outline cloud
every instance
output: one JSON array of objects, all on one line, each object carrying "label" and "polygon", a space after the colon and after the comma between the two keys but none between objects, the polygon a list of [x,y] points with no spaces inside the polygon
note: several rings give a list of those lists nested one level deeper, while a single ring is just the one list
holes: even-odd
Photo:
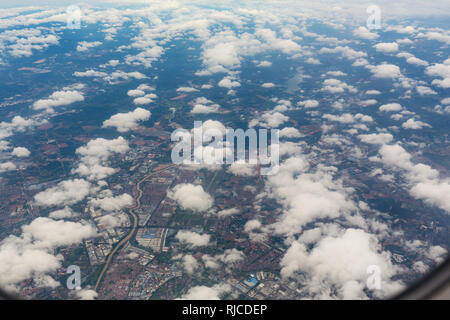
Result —
[{"label": "cloud", "polygon": [[447,250],[440,246],[433,246],[429,247],[426,253],[426,257],[432,260],[436,263],[440,263],[443,262],[446,256],[447,252]]},{"label": "cloud", "polygon": [[295,277],[299,271],[305,275],[300,280],[311,297],[323,299],[368,299],[364,291],[368,277],[368,268],[375,265],[380,271],[381,289],[372,293],[379,297],[384,297],[394,294],[404,287],[402,283],[391,279],[401,270],[392,264],[390,254],[383,250],[376,237],[360,229],[348,228],[341,234],[334,236],[327,236],[319,240],[309,251],[304,244],[297,241],[293,242],[281,261],[281,274],[283,278]]},{"label": "cloud", "polygon": [[381,160],[386,164],[392,166],[400,166],[404,169],[411,168],[412,164],[410,160],[411,156],[406,150],[397,144],[393,145],[384,145],[380,148],[379,153],[382,156]]},{"label": "cloud", "polygon": [[74,204],[82,200],[90,193],[91,185],[88,181],[81,179],[74,179],[72,180],[66,180],[59,183],[55,186],[38,193],[34,197],[37,204],[43,206],[70,205]]},{"label": "cloud", "polygon": [[375,47],[376,51],[386,53],[390,53],[398,51],[398,44],[394,42],[390,43],[379,43],[373,46]]},{"label": "cloud", "polygon": [[211,139],[214,133],[218,133],[220,132],[223,136],[226,132],[226,129],[224,125],[219,121],[215,120],[207,120],[202,123],[202,127],[201,128],[203,135],[203,140],[208,143]]},{"label": "cloud", "polygon": [[450,106],[444,106],[436,105],[433,109],[433,111],[439,114],[450,114]]},{"label": "cloud", "polygon": [[442,32],[432,31],[424,34],[422,33],[417,35],[418,38],[425,38],[429,40],[434,40],[442,42],[448,45],[449,43],[450,45],[450,35],[444,33]]},{"label": "cloud", "polygon": [[173,199],[184,209],[191,210],[195,212],[202,212],[207,210],[213,206],[214,200],[208,193],[204,191],[203,187],[199,185],[187,184],[177,184],[170,192],[169,190],[168,196]]},{"label": "cloud", "polygon": [[98,218],[98,226],[102,228],[109,229],[116,228],[114,227],[126,226],[128,221],[128,217],[126,214],[119,212],[115,212],[105,215],[104,215]]},{"label": "cloud", "polygon": [[58,220],[58,221],[47,218],[41,217],[34,220],[31,224],[27,225],[22,228],[24,234],[29,235],[35,240],[36,247],[50,248],[56,246],[61,246],[68,245],[79,242],[82,239],[91,237],[96,235],[96,232],[92,225],[83,221],[79,222],[73,222]]},{"label": "cloud", "polygon": [[414,43],[413,41],[407,38],[402,38],[404,39],[399,39],[395,41],[399,44],[404,44],[409,45]]},{"label": "cloud", "polygon": [[76,168],[72,169],[72,172],[88,178],[90,180],[101,180],[111,175],[116,172],[116,170],[107,166],[106,163],[109,157],[114,153],[123,154],[129,150],[128,142],[122,137],[118,137],[118,138],[110,140],[99,138],[89,141],[85,146],[79,147],[75,152],[81,156],[80,162]]},{"label": "cloud", "polygon": [[346,113],[341,115],[324,114],[322,117],[328,120],[343,123],[352,123],[355,121],[354,116],[348,113]]},{"label": "cloud", "polygon": [[227,292],[231,291],[231,287],[227,284],[218,284],[211,287],[203,286],[197,286],[190,288],[188,292],[180,297],[181,300],[219,300]]},{"label": "cloud", "polygon": [[231,89],[235,87],[240,87],[240,83],[237,81],[232,80],[232,78],[228,77],[224,77],[218,84],[218,86],[221,87]]},{"label": "cloud", "polygon": [[195,232],[190,231],[180,230],[175,236],[176,239],[182,243],[188,244],[187,245],[192,248],[195,247],[200,247],[209,245],[210,237],[210,235],[206,234],[201,235]]},{"label": "cloud", "polygon": [[[17,29],[6,30],[0,33],[0,41],[7,43],[8,53],[13,57],[31,57],[33,54],[33,50],[42,51],[52,45],[59,45],[59,37],[53,34],[42,34],[48,31],[55,32],[44,28],[21,28]],[[2,24],[8,24],[9,20],[14,18],[10,18],[2,19]],[[1,48],[4,45],[0,45]],[[6,50],[4,50],[5,54]]]},{"label": "cloud", "polygon": [[215,113],[219,112],[219,105],[215,104],[211,105],[195,104],[192,110],[191,111],[192,114],[204,114]]},{"label": "cloud", "polygon": [[[49,218],[39,217],[34,220],[28,225],[22,226],[22,232],[20,236],[11,235],[7,237],[0,242],[0,287],[7,289],[14,289],[16,284],[24,280],[32,278],[38,281],[45,275],[55,271],[61,267],[62,255],[54,255],[54,250],[59,247],[71,245],[80,243],[82,240],[96,236],[96,230],[92,225],[82,221],[78,222],[56,221]],[[45,283],[54,285],[54,281],[51,281],[47,276]]]},{"label": "cloud", "polygon": [[16,166],[14,163],[7,161],[9,162],[0,163],[0,173],[4,173],[4,172],[16,170],[17,167]]},{"label": "cloud", "polygon": [[388,78],[392,79],[396,79],[400,77],[401,75],[400,69],[398,66],[391,64],[384,63],[376,66],[368,66],[369,69],[372,73],[374,78],[388,79]]},{"label": "cloud", "polygon": [[130,206],[133,204],[133,199],[129,194],[125,193],[115,197],[108,197],[92,199],[89,202],[92,206],[101,208],[102,210],[107,211],[117,211]]},{"label": "cloud", "polygon": [[101,45],[102,43],[98,41],[90,42],[84,41],[82,41],[78,43],[76,50],[79,52],[83,52],[87,51],[91,48],[96,47]]},{"label": "cloud", "polygon": [[18,157],[27,157],[31,154],[29,150],[27,148],[21,147],[17,147],[15,148],[14,148],[11,154]]},{"label": "cloud", "polygon": [[227,271],[230,272],[232,268],[236,268],[240,265],[238,264],[246,258],[243,252],[234,248],[232,249],[227,249],[221,254],[213,256],[207,255],[209,254],[202,255],[202,260],[206,268],[213,269],[217,269],[224,266]]},{"label": "cloud", "polygon": [[180,87],[175,91],[180,92],[189,93],[194,92],[198,92],[199,90],[195,88],[191,87]]},{"label": "cloud", "polygon": [[305,62],[306,63],[317,65],[321,64],[320,60],[310,57],[311,58],[306,59]]},{"label": "cloud", "polygon": [[257,65],[259,67],[270,67],[272,66],[272,62],[268,61],[260,61],[262,62],[258,62]]},{"label": "cloud", "polygon": [[445,98],[441,100],[441,103],[445,105],[450,105],[450,98]]},{"label": "cloud", "polygon": [[202,114],[215,113],[219,112],[220,105],[216,104],[215,104],[210,100],[204,97],[200,97],[196,99],[195,98],[194,102],[194,106],[190,113],[197,114]]},{"label": "cloud", "polygon": [[402,110],[402,106],[398,103],[388,103],[390,104],[385,104],[380,106],[379,109],[379,111],[386,112],[391,112],[398,111]]},{"label": "cloud", "polygon": [[257,169],[256,165],[250,164],[243,161],[236,161],[231,164],[227,171],[228,172],[234,175],[239,176],[255,176],[257,173]]},{"label": "cloud", "polygon": [[224,209],[216,213],[220,217],[224,217],[229,216],[240,213],[240,210],[236,208],[231,208],[227,209]]},{"label": "cloud", "polygon": [[11,122],[3,122],[5,121],[0,122],[0,139],[6,138],[11,136],[15,132],[25,132],[27,128],[29,128],[33,127],[37,124],[35,120],[30,119],[26,119],[20,116],[14,116]]},{"label": "cloud", "polygon": [[413,265],[413,270],[419,273],[424,274],[429,271],[429,267],[426,265],[421,261],[415,261]]},{"label": "cloud", "polygon": [[359,27],[353,31],[353,34],[358,37],[369,40],[371,40],[375,39],[379,37],[379,35],[370,31],[370,30],[365,27]]},{"label": "cloud", "polygon": [[296,155],[301,154],[302,150],[302,149],[299,143],[289,142],[281,142],[279,145],[279,153],[280,157],[291,155]]},{"label": "cloud", "polygon": [[223,252],[225,253],[215,256],[216,259],[221,262],[228,266],[230,266],[238,263],[239,262],[243,261],[245,257],[244,253],[235,248],[231,248],[233,249],[228,249]]},{"label": "cloud", "polygon": [[318,219],[329,218],[333,219],[356,210],[356,206],[354,202],[350,200],[348,191],[342,186],[342,182],[338,180],[333,180],[332,173],[325,169],[310,173],[305,172],[309,169],[308,161],[303,157],[297,155],[288,159],[281,163],[278,173],[272,176],[268,176],[267,183],[267,191],[270,197],[275,198],[284,208],[283,213],[272,227],[276,233],[285,234],[296,234],[302,232],[302,227],[309,223]]},{"label": "cloud", "polygon": [[73,218],[79,215],[73,211],[70,207],[66,206],[62,209],[56,210],[49,213],[49,218],[56,219]]},{"label": "cloud", "polygon": [[417,86],[416,89],[417,91],[421,96],[426,95],[436,95],[437,93],[437,92],[428,87],[424,86]]},{"label": "cloud", "polygon": [[252,219],[252,220],[247,221],[244,227],[245,232],[249,233],[250,232],[257,229],[260,229],[262,225],[260,221],[256,219]]},{"label": "cloud", "polygon": [[375,133],[371,134],[368,134],[358,135],[358,137],[362,142],[370,144],[385,144],[389,143],[393,140],[393,136],[391,134],[387,133],[380,133],[376,134]]},{"label": "cloud", "polygon": [[200,264],[198,262],[192,255],[188,254],[186,255],[184,255],[182,259],[183,266],[187,274],[192,275],[197,268],[199,268]]},{"label": "cloud", "polygon": [[275,84],[273,83],[263,83],[261,86],[261,87],[266,88],[271,88],[275,87]]},{"label": "cloud", "polygon": [[93,300],[97,298],[98,294],[98,293],[93,290],[87,289],[79,289],[81,290],[76,290],[75,293],[76,297],[80,300]]},{"label": "cloud", "polygon": [[397,57],[401,57],[405,58],[407,63],[412,64],[418,66],[428,66],[429,64],[428,62],[423,60],[416,57],[410,53],[406,52],[401,52],[397,54]]},{"label": "cloud", "polygon": [[126,113],[119,113],[112,116],[107,120],[104,121],[102,127],[106,128],[107,127],[116,127],[118,132],[126,132],[138,125],[137,122],[140,121],[145,121],[149,119],[151,115],[151,112],[145,109],[141,108],[136,108],[134,111]]},{"label": "cloud", "polygon": [[152,103],[154,101],[153,99],[157,98],[157,95],[152,93],[151,94],[147,94],[141,97],[138,97],[133,100],[133,103],[139,105],[143,105]]},{"label": "cloud", "polygon": [[[206,70],[199,72],[198,75],[208,75],[219,72],[226,72],[230,69],[236,68],[240,66],[241,57],[241,53],[239,50],[239,44],[241,43],[241,39],[237,38],[232,31],[223,31],[225,32],[220,32],[208,39],[202,46],[202,58],[203,64],[206,68]],[[242,49],[246,49],[243,46]]]},{"label": "cloud", "polygon": [[371,106],[377,104],[377,100],[375,99],[369,99],[361,101],[358,103],[363,107]]},{"label": "cloud", "polygon": [[301,51],[301,47],[295,42],[290,39],[282,39],[277,37],[275,31],[268,29],[257,29],[255,33],[256,36],[264,40],[269,47],[274,50],[279,50],[285,54],[289,55],[297,53]]},{"label": "cloud", "polygon": [[353,66],[366,66],[366,68],[369,64],[368,60],[363,58],[358,58],[360,59],[355,60],[352,65]]},{"label": "cloud", "polygon": [[82,72],[77,71],[75,73],[74,71],[74,76],[77,77],[100,77],[102,78],[107,76],[108,74],[104,72],[103,72],[90,69]]},{"label": "cloud", "polygon": [[323,91],[327,91],[331,93],[341,93],[345,91],[346,90],[353,93],[357,92],[357,89],[353,86],[346,83],[340,80],[336,79],[325,79],[323,83]]},{"label": "cloud", "polygon": [[9,144],[9,142],[0,140],[0,151],[5,151],[10,149],[11,148]]},{"label": "cloud", "polygon": [[107,64],[107,66],[115,67],[120,63],[119,60],[109,60]]},{"label": "cloud", "polygon": [[147,76],[140,72],[135,71],[133,72],[125,72],[120,70],[114,71],[110,74],[102,71],[98,71],[91,69],[83,72],[74,72],[74,76],[79,77],[90,77],[101,78],[111,84],[115,84],[120,83],[120,80],[126,81],[132,79],[136,79],[141,80],[147,78]]},{"label": "cloud", "polygon": [[338,46],[334,48],[323,48],[319,50],[319,53],[337,53],[346,58],[350,60],[355,60],[359,58],[367,57],[367,53],[361,51],[357,51],[347,46],[343,47],[344,46]]},{"label": "cloud", "polygon": [[32,106],[34,110],[40,110],[44,109],[46,112],[50,113],[54,112],[53,106],[54,107],[72,104],[75,102],[84,101],[84,97],[82,93],[72,90],[64,90],[62,91],[57,91],[53,93],[46,99],[42,99],[34,102]]},{"label": "cloud", "polygon": [[450,181],[447,179],[439,179],[439,172],[427,165],[421,164],[414,164],[411,160],[412,156],[402,147],[397,144],[392,145],[383,145],[379,151],[380,158],[373,158],[372,161],[380,161],[385,165],[399,170],[403,170],[405,177],[409,183],[410,191],[411,195],[418,199],[424,200],[427,204],[436,206],[450,213],[450,199],[448,195],[450,191]]},{"label": "cloud", "polygon": [[346,76],[347,74],[341,71],[329,71],[325,74],[335,77],[342,76]]},{"label": "cloud", "polygon": [[129,90],[127,93],[128,96],[135,97],[146,95],[144,94],[146,93],[142,90],[135,89],[133,90]]},{"label": "cloud", "polygon": [[319,106],[319,102],[316,100],[305,100],[303,101],[299,101],[296,105],[303,106],[306,108],[315,108]]},{"label": "cloud", "polygon": [[394,30],[398,33],[403,34],[412,34],[416,32],[416,29],[412,26],[395,26],[393,27],[389,27],[385,29],[388,31]]},{"label": "cloud", "polygon": [[450,202],[448,199],[448,195],[450,191],[450,182],[446,181],[441,182],[435,181],[426,181],[418,183],[411,188],[410,193],[415,197],[423,200],[430,205],[436,206],[450,213]]},{"label": "cloud", "polygon": [[450,58],[446,59],[443,64],[435,64],[426,68],[426,74],[430,76],[440,77],[443,79],[436,79],[432,81],[432,84],[443,88],[450,88]]},{"label": "cloud", "polygon": [[425,127],[431,127],[430,125],[421,121],[417,120],[413,119],[415,118],[411,118],[402,124],[402,128],[407,129],[411,129],[415,130],[424,128]]},{"label": "cloud", "polygon": [[285,115],[280,112],[274,111],[265,111],[258,119],[254,119],[250,121],[249,126],[250,128],[254,127],[258,125],[262,127],[273,128],[277,128],[281,125],[289,120],[289,117]]},{"label": "cloud", "polygon": [[299,130],[293,127],[286,127],[281,130],[280,129],[279,136],[280,138],[284,137],[289,138],[298,138],[303,137],[303,134],[300,133]]},{"label": "cloud", "polygon": [[150,91],[154,91],[155,89],[156,88],[147,84],[143,83],[144,84],[140,84],[137,88],[137,90]]}]

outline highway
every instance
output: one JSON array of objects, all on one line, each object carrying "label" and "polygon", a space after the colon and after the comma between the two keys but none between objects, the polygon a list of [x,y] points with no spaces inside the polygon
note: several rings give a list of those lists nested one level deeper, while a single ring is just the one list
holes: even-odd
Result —
[{"label": "highway", "polygon": [[140,200],[144,192],[141,189],[141,184],[149,178],[155,174],[165,171],[175,166],[175,163],[164,168],[149,174],[140,180],[136,185],[138,191],[138,195],[136,199],[136,203],[134,207],[133,207],[128,210],[129,214],[133,220],[132,227],[129,233],[116,244],[108,256],[104,266],[98,278],[94,287],[94,291],[98,292],[97,291],[99,286],[117,251],[126,243],[131,239],[136,231],[138,223],[138,217],[134,211],[140,208],[141,204]]}]

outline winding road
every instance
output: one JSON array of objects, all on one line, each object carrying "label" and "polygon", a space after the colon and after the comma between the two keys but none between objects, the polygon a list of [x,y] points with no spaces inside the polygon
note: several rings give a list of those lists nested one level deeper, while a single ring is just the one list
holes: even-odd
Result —
[{"label": "winding road", "polygon": [[168,166],[157,171],[151,173],[146,176],[139,181],[136,185],[138,191],[138,195],[136,199],[136,205],[128,210],[129,214],[132,218],[133,222],[132,228],[128,234],[118,242],[110,253],[100,274],[98,278],[94,287],[94,291],[98,292],[97,291],[100,284],[105,274],[111,263],[116,252],[127,242],[131,239],[136,231],[138,223],[138,217],[134,211],[135,210],[140,208],[141,204],[140,200],[143,194],[143,192],[141,188],[141,184],[149,178],[155,174],[162,172],[171,168],[175,166],[174,164]]}]

